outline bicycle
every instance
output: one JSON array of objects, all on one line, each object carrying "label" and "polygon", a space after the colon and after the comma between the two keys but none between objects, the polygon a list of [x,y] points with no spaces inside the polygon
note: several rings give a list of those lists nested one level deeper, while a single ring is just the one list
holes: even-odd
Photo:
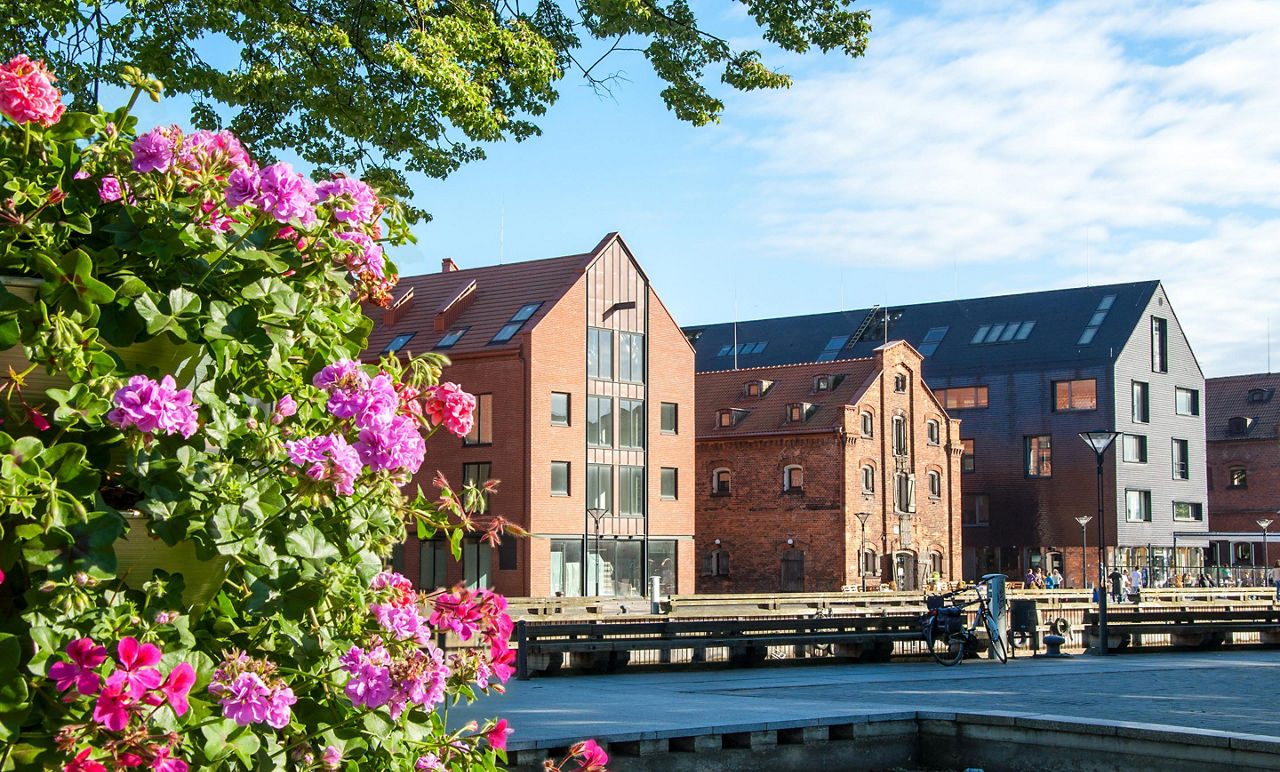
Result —
[{"label": "bicycle", "polygon": [[[975,585],[940,595],[926,596],[927,613],[921,618],[922,634],[930,652],[939,663],[945,666],[951,666],[959,663],[967,652],[976,652],[978,648],[976,630],[982,624],[989,638],[991,657],[1003,663],[1007,662],[1007,647],[990,608],[990,592],[988,584],[993,575],[985,576]],[[976,599],[953,605],[946,605],[947,599],[969,592],[975,593]],[[970,626],[965,628],[965,609],[977,605],[977,611]]]}]

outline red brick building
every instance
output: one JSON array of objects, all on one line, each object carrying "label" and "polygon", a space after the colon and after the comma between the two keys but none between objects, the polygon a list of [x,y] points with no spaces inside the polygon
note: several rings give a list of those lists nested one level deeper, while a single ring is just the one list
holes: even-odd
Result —
[{"label": "red brick building", "polygon": [[697,545],[700,563],[697,591],[709,593],[736,592],[840,591],[844,586],[876,586],[890,581],[902,589],[915,589],[935,575],[944,580],[959,579],[961,572],[961,519],[960,472],[962,452],[958,420],[951,420],[920,377],[921,354],[905,342],[894,341],[876,349],[872,358],[698,373],[697,377],[696,478]]},{"label": "red brick building", "polygon": [[[1280,399],[1276,398],[1280,383],[1280,374],[1254,374],[1209,379],[1205,380],[1210,545],[1207,566],[1262,566],[1265,560],[1262,532],[1258,520],[1271,520],[1269,541],[1274,542],[1280,527],[1280,440]],[[1280,556],[1280,544],[1270,543],[1265,550],[1273,563]]]},{"label": "red brick building", "polygon": [[664,592],[692,592],[694,579],[693,526],[693,434],[687,422],[693,411],[693,351],[621,237],[610,233],[587,254],[462,270],[446,258],[440,273],[401,278],[398,301],[374,322],[368,359],[389,352],[439,352],[452,360],[444,376],[478,397],[475,430],[464,440],[439,432],[428,444],[426,460],[414,483],[429,491],[437,470],[453,484],[499,479],[498,491],[488,501],[488,513],[504,517],[532,532],[532,539],[506,538],[496,550],[473,536],[465,540],[462,562],[453,561],[443,540],[420,542],[411,533],[396,558],[403,572],[424,588],[453,585],[486,586],[510,596],[644,595],[649,576],[660,576]]}]

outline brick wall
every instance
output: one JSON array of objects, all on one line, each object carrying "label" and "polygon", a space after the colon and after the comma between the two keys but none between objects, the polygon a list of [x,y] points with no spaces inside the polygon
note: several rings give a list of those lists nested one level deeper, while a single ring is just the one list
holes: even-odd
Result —
[{"label": "brick wall", "polygon": [[[1277,520],[1270,532],[1280,532],[1280,517],[1275,513],[1280,506],[1280,445],[1273,430],[1270,434],[1260,427],[1263,437],[1245,439],[1213,441],[1207,442],[1207,455],[1210,479],[1208,513],[1210,531],[1261,533],[1255,520],[1262,518]],[[1231,487],[1231,467],[1241,466],[1246,469],[1246,487]]]}]

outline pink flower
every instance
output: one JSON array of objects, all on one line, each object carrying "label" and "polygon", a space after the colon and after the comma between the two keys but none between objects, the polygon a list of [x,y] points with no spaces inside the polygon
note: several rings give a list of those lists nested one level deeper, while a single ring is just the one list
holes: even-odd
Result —
[{"label": "pink flower", "polygon": [[575,745],[570,749],[570,756],[582,756],[582,764],[573,772],[603,772],[609,757],[605,751],[593,740],[588,740]]},{"label": "pink flower", "polygon": [[73,174],[73,180],[82,180],[90,178],[91,174],[83,169],[80,169]]},{"label": "pink flower", "polygon": [[132,163],[133,170],[140,173],[155,171],[166,172],[172,168],[174,161],[174,153],[182,138],[181,130],[174,126],[158,127],[137,138],[131,145],[134,156]]},{"label": "pink flower", "polygon": [[134,426],[144,433],[160,431],[166,434],[181,433],[184,438],[189,438],[199,427],[190,389],[177,390],[173,376],[165,375],[159,383],[145,376],[139,375],[131,378],[127,386],[117,391],[113,398],[116,408],[108,413],[107,419],[122,429]]},{"label": "pink flower", "polygon": [[342,758],[341,750],[334,746],[330,745],[325,748],[321,755],[320,763],[326,769],[334,770],[339,768]]},{"label": "pink flower", "polygon": [[220,701],[224,716],[231,719],[241,726],[264,722],[270,707],[271,690],[257,673],[246,672],[239,675],[222,689],[219,693],[223,695]]},{"label": "pink flower", "polygon": [[117,178],[110,176],[102,178],[99,189],[100,198],[103,203],[113,202],[119,200],[122,196],[121,184]]},{"label": "pink flower", "polygon": [[153,667],[160,662],[161,652],[157,646],[149,643],[141,644],[133,637],[124,637],[118,644],[116,659],[120,668],[113,672],[111,678],[123,674],[122,682],[126,685],[128,694],[135,699],[141,698],[146,691],[159,687],[163,680],[161,674]]},{"label": "pink flower", "polygon": [[361,461],[373,471],[405,472],[411,475],[417,472],[423,462],[425,454],[425,442],[419,432],[417,423],[414,419],[404,416],[394,416],[390,421],[360,430],[357,441],[353,446],[358,453]]},{"label": "pink flower", "polygon": [[238,168],[229,175],[225,196],[228,206],[232,208],[239,207],[254,200],[259,195],[259,182],[257,170],[247,166],[247,168]]},{"label": "pink flower", "polygon": [[50,425],[43,415],[38,411],[30,407],[26,407],[26,413],[33,426],[39,431],[45,431],[49,429]]},{"label": "pink flower", "polygon": [[230,131],[224,130],[217,132],[198,130],[184,138],[179,156],[179,163],[185,170],[194,174],[205,172],[216,173],[249,168],[252,164],[247,153],[236,137]]},{"label": "pink flower", "polygon": [[273,425],[279,425],[286,418],[296,414],[298,407],[296,402],[291,395],[285,394],[277,403],[270,419]]},{"label": "pink flower", "polygon": [[17,55],[6,66],[0,66],[0,113],[17,123],[35,123],[47,127],[57,123],[66,108],[60,103],[61,93],[51,84],[56,79],[46,68],[43,62],[33,62],[25,55]]},{"label": "pink flower", "polygon": [[373,221],[378,203],[376,195],[368,185],[360,180],[342,176],[338,176],[328,181],[320,183],[317,187],[320,202],[325,203],[332,208],[335,219],[345,223],[367,223]]},{"label": "pink flower", "polygon": [[432,772],[444,772],[445,768],[437,755],[433,754],[426,754],[421,756],[416,760],[414,770],[426,770]]},{"label": "pink flower", "polygon": [[135,701],[131,699],[123,688],[126,674],[121,671],[115,671],[108,679],[106,685],[99,695],[93,711],[93,720],[105,726],[108,730],[118,732],[124,730],[129,720],[129,708]]},{"label": "pink flower", "polygon": [[315,387],[331,393],[336,389],[344,389],[353,390],[367,387],[370,379],[360,368],[359,360],[338,360],[324,368],[314,376],[312,382]]},{"label": "pink flower", "polygon": [[71,761],[64,765],[63,772],[107,772],[106,767],[102,764],[88,758],[94,750],[90,747],[86,747]]},{"label": "pink flower", "polygon": [[155,772],[188,772],[188,764],[184,761],[174,758],[170,755],[172,751],[170,747],[163,746],[156,749],[155,754],[151,763],[151,769]]},{"label": "pink flower", "polygon": [[425,392],[426,402],[426,411],[433,424],[445,426],[448,431],[459,437],[464,437],[471,432],[473,424],[473,416],[476,405],[476,397],[462,390],[456,383],[447,382],[437,386],[428,388]]},{"label": "pink flower", "polygon": [[321,481],[327,480],[333,483],[336,491],[344,495],[351,495],[354,491],[354,482],[364,468],[357,450],[350,445],[342,435],[333,434],[286,442],[286,448],[291,462],[305,469],[307,476],[314,480]]},{"label": "pink flower", "polygon": [[182,716],[188,711],[189,707],[187,696],[196,679],[194,668],[190,664],[180,663],[169,674],[165,681],[159,688],[169,705],[177,716]]},{"label": "pink flower", "polygon": [[99,675],[91,671],[106,660],[106,649],[86,637],[74,640],[65,648],[72,662],[57,662],[50,667],[49,676],[55,680],[58,691],[63,691],[74,684],[80,694],[89,695],[97,692],[101,682]]},{"label": "pink flower", "polygon": [[264,168],[258,175],[259,192],[254,202],[260,210],[273,216],[278,222],[286,223],[295,218],[305,225],[315,221],[314,204],[318,197],[315,185],[302,175],[294,172],[290,164],[282,162]]},{"label": "pink flower", "polygon": [[357,276],[367,273],[372,274],[373,278],[381,280],[386,278],[385,269],[385,260],[382,248],[367,235],[358,231],[350,231],[338,233],[338,238],[348,243],[347,251],[340,253],[346,255],[343,264],[351,273]]},{"label": "pink flower", "polygon": [[504,719],[499,719],[494,726],[486,735],[486,737],[491,747],[497,750],[505,751],[507,748],[507,735],[511,734],[514,730],[508,727],[508,722]]}]

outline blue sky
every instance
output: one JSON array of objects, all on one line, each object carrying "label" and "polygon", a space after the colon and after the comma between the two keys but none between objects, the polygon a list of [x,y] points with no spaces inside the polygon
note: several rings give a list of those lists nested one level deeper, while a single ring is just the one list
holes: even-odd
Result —
[{"label": "blue sky", "polygon": [[[1276,368],[1280,369],[1280,156],[1280,3],[1235,1],[1118,3],[1085,0],[1038,4],[974,0],[970,2],[868,3],[875,29],[866,58],[773,56],[797,82],[787,92],[721,94],[729,105],[721,124],[693,129],[666,112],[645,61],[619,58],[609,68],[627,77],[610,99],[599,97],[570,74],[537,139],[489,147],[487,160],[465,167],[445,181],[413,178],[417,202],[436,218],[418,229],[420,242],[393,255],[404,274],[436,271],[443,256],[467,267],[585,252],[607,231],[621,231],[680,324],[765,317],[1152,278],[1162,279],[1207,376],[1266,371],[1268,319],[1276,328]],[[703,2],[704,25],[748,41],[752,26],[726,3]]]}]

